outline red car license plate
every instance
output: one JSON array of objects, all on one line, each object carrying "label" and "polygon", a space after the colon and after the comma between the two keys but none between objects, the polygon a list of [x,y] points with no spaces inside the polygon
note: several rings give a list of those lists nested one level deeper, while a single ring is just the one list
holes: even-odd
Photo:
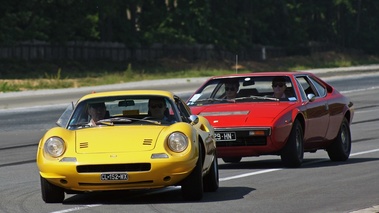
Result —
[{"label": "red car license plate", "polygon": [[216,141],[235,141],[236,139],[236,133],[234,132],[217,132],[216,131],[215,136]]},{"label": "red car license plate", "polygon": [[105,181],[106,180],[128,180],[128,174],[126,173],[105,173],[101,174],[101,180]]}]

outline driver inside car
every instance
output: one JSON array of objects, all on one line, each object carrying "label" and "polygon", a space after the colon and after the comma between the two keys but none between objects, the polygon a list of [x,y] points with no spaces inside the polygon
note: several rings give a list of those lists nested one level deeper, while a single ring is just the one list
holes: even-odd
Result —
[{"label": "driver inside car", "polygon": [[105,118],[106,112],[106,107],[104,103],[102,102],[98,103],[92,103],[88,105],[88,115],[89,115],[91,119],[90,118],[89,125],[92,126],[96,126],[96,122],[100,120]]}]

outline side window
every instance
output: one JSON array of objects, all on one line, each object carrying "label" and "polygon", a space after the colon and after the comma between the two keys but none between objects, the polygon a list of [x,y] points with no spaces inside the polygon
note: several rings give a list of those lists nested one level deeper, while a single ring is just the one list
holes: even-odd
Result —
[{"label": "side window", "polygon": [[307,100],[307,95],[311,93],[313,93],[314,94],[310,85],[306,80],[304,76],[299,76],[301,77],[296,77],[297,82],[299,86],[299,88],[301,95],[302,100]]},{"label": "side window", "polygon": [[310,80],[316,89],[320,97],[322,97],[326,96],[327,91],[326,88],[315,80],[311,78],[310,79]]},{"label": "side window", "polygon": [[190,122],[189,117],[191,114],[189,107],[186,106],[179,98],[175,98],[175,102],[178,108],[180,115],[181,119],[185,122]]},{"label": "side window", "polygon": [[318,92],[309,78],[305,76],[300,76],[302,77],[297,77],[297,78],[301,84],[307,96],[309,94],[314,94],[315,96],[319,96]]},{"label": "side window", "polygon": [[[78,124],[85,123],[86,123],[90,120],[89,116],[87,112],[87,101],[83,101],[79,103],[78,104],[74,110],[72,117],[71,117],[67,127],[69,129],[74,129],[78,128]],[[71,110],[73,110],[72,108]]]},{"label": "side window", "polygon": [[166,98],[165,97],[167,111],[168,115],[173,116],[174,115],[173,112],[172,105],[170,101]]}]

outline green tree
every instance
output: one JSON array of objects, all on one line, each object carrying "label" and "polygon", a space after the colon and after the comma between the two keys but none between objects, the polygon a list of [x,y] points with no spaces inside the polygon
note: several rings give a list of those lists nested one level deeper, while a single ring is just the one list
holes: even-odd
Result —
[{"label": "green tree", "polygon": [[293,48],[299,46],[304,46],[311,42],[331,44],[343,48],[356,48],[371,52],[379,52],[379,42],[377,38],[379,34],[379,30],[376,26],[379,20],[379,1],[367,0],[222,0],[129,0],[125,1],[115,0],[19,0],[7,1],[3,0],[0,9],[0,43],[7,44],[23,41],[37,40],[50,42],[85,41],[121,42],[131,47],[156,43],[169,44],[212,44],[217,48],[233,51],[247,51],[252,47],[259,45]]},{"label": "green tree", "polygon": [[49,41],[54,42],[81,41],[95,41],[99,39],[99,34],[97,28],[98,19],[97,15],[93,9],[92,2],[84,0],[40,0],[40,7],[43,12],[44,17],[48,20],[48,27],[45,31],[49,38]]},{"label": "green tree", "polygon": [[141,32],[146,42],[151,43],[162,43],[166,44],[175,43],[185,44],[204,43],[209,43],[211,40],[210,34],[211,28],[208,18],[210,14],[208,1],[198,0],[173,0],[169,1],[159,0],[144,1],[140,18],[141,22]]},{"label": "green tree", "polygon": [[43,15],[39,9],[40,5],[40,0],[16,0],[14,1],[2,1],[0,9],[0,43],[4,43],[6,44],[13,43],[17,41],[38,40],[48,40],[50,36],[46,34],[45,29],[48,28],[49,23],[48,18]]}]

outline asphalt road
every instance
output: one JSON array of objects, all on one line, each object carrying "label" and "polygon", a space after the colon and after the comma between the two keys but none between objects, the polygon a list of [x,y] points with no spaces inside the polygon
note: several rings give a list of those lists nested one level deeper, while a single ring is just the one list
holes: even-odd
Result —
[{"label": "asphalt road", "polygon": [[[161,190],[94,193],[67,196],[64,204],[45,204],[41,198],[38,170],[35,163],[35,156],[38,140],[46,130],[53,126],[69,101],[74,101],[83,94],[94,89],[98,91],[111,89],[115,86],[120,89],[137,87],[144,88],[151,86],[166,90],[167,82],[162,84],[158,81],[132,85],[128,84],[74,90],[38,91],[25,94],[0,95],[0,212],[176,212],[350,212],[357,211],[378,212],[379,198],[379,147],[378,143],[379,133],[379,96],[377,95],[379,75],[372,71],[364,73],[352,71],[342,73],[338,75],[320,71],[318,75],[325,75],[324,79],[341,91],[355,103],[356,112],[351,128],[353,141],[351,158],[345,162],[330,162],[326,152],[306,153],[304,165],[298,169],[286,169],[281,167],[280,158],[276,156],[268,156],[253,158],[244,158],[240,164],[225,164],[219,159],[220,179],[220,187],[217,193],[206,193],[202,202],[186,202],[181,199],[180,189],[173,187]],[[180,96],[184,98],[206,79],[185,79],[181,80],[173,80],[173,86],[167,88],[176,92]]]}]

